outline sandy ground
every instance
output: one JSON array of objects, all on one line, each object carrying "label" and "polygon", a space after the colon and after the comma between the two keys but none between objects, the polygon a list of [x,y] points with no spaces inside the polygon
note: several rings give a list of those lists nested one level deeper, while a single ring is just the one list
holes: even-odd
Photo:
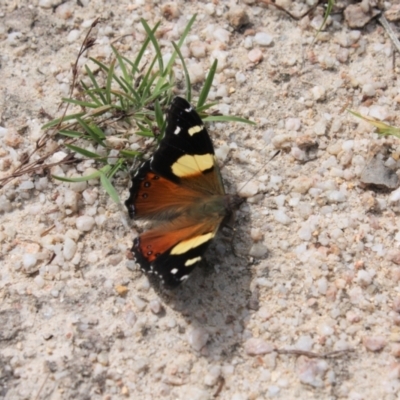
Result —
[{"label": "sandy ground", "polygon": [[[139,19],[144,17],[151,26],[162,20],[160,41],[167,54],[193,12],[199,14],[183,50],[193,76],[200,81],[216,56],[221,62],[210,99],[219,101],[221,110],[257,121],[255,128],[241,124],[215,124],[209,127],[229,190],[232,194],[249,181],[241,193],[248,198],[237,214],[232,255],[228,231],[214,242],[207,254],[208,265],[195,271],[185,285],[171,292],[150,281],[127,256],[136,232],[123,209],[115,205],[96,181],[75,186],[53,181],[46,171],[18,178],[0,190],[0,326],[0,397],[7,399],[213,399],[252,400],[269,398],[294,399],[397,399],[400,386],[400,237],[398,180],[400,146],[397,138],[379,139],[372,127],[347,113],[347,108],[399,125],[397,115],[400,99],[397,62],[391,40],[376,19],[354,30],[342,18],[346,0],[313,45],[323,8],[297,21],[271,7],[266,8],[253,1],[181,1],[168,5],[163,1],[68,1],[50,0],[0,1],[0,176],[5,177],[35,145],[47,115],[57,116],[60,99],[68,94],[73,62],[90,24],[97,17],[103,18],[94,32],[97,44],[88,54],[107,63],[112,61],[111,43],[128,57],[133,57],[145,37]],[[386,191],[362,184],[364,168],[375,155],[380,164],[383,178],[390,176],[392,183]],[[51,170],[69,176],[79,175],[94,165],[86,163]],[[315,2],[286,0],[279,3],[299,15]],[[129,177],[121,173],[114,182],[123,202],[128,197]],[[235,24],[246,12],[250,23],[243,29],[236,29]],[[43,151],[50,151],[63,138],[54,138]],[[390,9],[397,1],[386,1],[383,8]],[[280,154],[266,163],[278,149]]]}]

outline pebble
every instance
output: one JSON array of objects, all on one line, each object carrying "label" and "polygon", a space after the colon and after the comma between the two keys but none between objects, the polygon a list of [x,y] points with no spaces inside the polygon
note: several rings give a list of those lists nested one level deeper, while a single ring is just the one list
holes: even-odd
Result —
[{"label": "pebble", "polygon": [[35,266],[38,260],[37,261],[37,256],[33,254],[25,254],[22,261],[24,269],[29,270]]},{"label": "pebble", "polygon": [[205,72],[202,63],[198,63],[192,62],[194,63],[191,63],[187,66],[189,74],[190,75],[192,84],[203,82],[205,78]]},{"label": "pebble", "polygon": [[156,315],[157,315],[161,313],[164,310],[162,305],[160,301],[158,299],[154,299],[149,302],[149,307],[152,313]]},{"label": "pebble", "polygon": [[10,212],[12,209],[12,205],[10,201],[4,196],[0,196],[0,212]]},{"label": "pebble", "polygon": [[204,328],[198,327],[191,327],[188,332],[187,335],[188,342],[189,344],[194,350],[199,351],[205,346],[209,338],[209,334]]},{"label": "pebble", "polygon": [[[393,170],[386,167],[384,161],[378,157],[374,157],[365,167],[362,171],[360,178],[361,182],[367,185],[373,185],[381,188],[388,189],[396,189],[399,184],[399,179],[397,175]],[[391,195],[390,200],[396,195]]]},{"label": "pebble", "polygon": [[60,4],[60,1],[58,0],[39,0],[39,4],[38,2],[39,7],[43,8],[48,9],[55,7]]},{"label": "pebble", "polygon": [[132,295],[132,300],[135,305],[139,311],[143,311],[146,308],[147,304],[147,303],[138,296],[136,295]]},{"label": "pebble", "polygon": [[28,180],[23,182],[19,185],[18,190],[29,190],[34,188],[34,183],[32,181]]},{"label": "pebble", "polygon": [[288,130],[295,131],[299,131],[301,127],[301,120],[298,118],[287,118],[285,122],[285,129]]},{"label": "pebble", "polygon": [[70,43],[74,42],[79,39],[81,32],[78,30],[76,29],[72,29],[67,36],[66,40]]},{"label": "pebble", "polygon": [[207,48],[205,43],[198,41],[192,41],[189,46],[192,56],[198,59],[201,59],[205,57],[207,53]]},{"label": "pebble", "polygon": [[296,363],[296,372],[299,379],[302,383],[318,388],[324,386],[324,383],[323,379],[328,368],[328,364],[325,360],[311,359],[304,356],[300,356]]},{"label": "pebble", "polygon": [[93,227],[95,223],[95,219],[93,217],[84,215],[77,218],[76,219],[76,228],[82,232],[86,232],[90,231]]},{"label": "pebble", "polygon": [[308,335],[303,335],[299,337],[295,345],[295,347],[297,350],[306,351],[311,351],[314,343],[312,338]]},{"label": "pebble", "polygon": [[369,108],[368,115],[371,117],[381,121],[385,120],[389,117],[389,113],[387,107],[378,105],[373,105]]},{"label": "pebble", "polygon": [[262,32],[258,32],[254,37],[254,42],[259,45],[262,46],[269,46],[272,44],[273,40],[272,36],[266,33]]},{"label": "pebble", "polygon": [[35,284],[40,288],[43,288],[45,284],[45,282],[42,276],[41,275],[37,275],[34,279]]},{"label": "pebble", "polygon": [[376,93],[374,85],[370,83],[367,83],[362,86],[362,92],[365,96],[370,97],[371,97],[375,96],[375,92]]},{"label": "pebble", "polygon": [[304,194],[307,193],[312,186],[313,184],[313,179],[309,177],[305,176],[301,176],[296,178],[291,182],[292,191],[296,193]]},{"label": "pebble", "polygon": [[311,89],[311,93],[315,101],[324,101],[326,97],[326,91],[324,87],[320,86],[315,86]]},{"label": "pebble", "polygon": [[365,26],[370,20],[381,12],[373,7],[368,13],[365,13],[361,4],[349,4],[344,11],[344,16],[347,23],[350,28],[361,28]]},{"label": "pebble", "polygon": [[211,367],[208,372],[204,378],[204,384],[207,386],[211,387],[215,385],[218,381],[220,376],[221,376],[221,367],[216,365]]},{"label": "pebble", "polygon": [[238,29],[239,29],[250,22],[249,17],[246,11],[242,7],[238,6],[232,6],[228,12],[227,14],[227,18],[229,23],[233,28]]},{"label": "pebble", "polygon": [[247,182],[243,182],[238,185],[239,186],[238,195],[241,197],[247,198],[255,196],[258,193],[259,189],[259,185],[257,182],[253,181],[249,181]]},{"label": "pebble", "polygon": [[279,209],[281,210],[274,211],[274,213],[273,214],[276,221],[284,225],[287,225],[291,223],[291,219],[286,213],[284,209]]},{"label": "pebble", "polygon": [[161,11],[163,15],[166,19],[170,21],[175,19],[179,18],[180,14],[180,11],[177,3],[171,3],[173,2],[169,3],[166,3],[161,6]]},{"label": "pebble", "polygon": [[247,355],[252,356],[262,355],[270,353],[274,351],[274,347],[272,343],[266,341],[260,338],[253,338],[255,337],[248,339],[244,344],[244,349]]},{"label": "pebble", "polygon": [[386,10],[384,14],[387,20],[391,22],[395,22],[400,21],[400,4],[392,4],[389,9]]},{"label": "pebble", "polygon": [[58,17],[62,19],[66,20],[72,17],[74,12],[74,8],[72,4],[68,2],[61,4],[56,8],[55,12]]},{"label": "pebble", "polygon": [[365,336],[362,341],[364,346],[366,347],[366,349],[372,352],[376,352],[380,351],[385,347],[387,343],[385,338],[382,336]]},{"label": "pebble", "polygon": [[67,260],[71,260],[74,256],[75,254],[77,249],[77,245],[71,238],[67,237],[66,237],[64,242],[63,251],[63,255],[66,261]]},{"label": "pebble", "polygon": [[268,253],[268,249],[264,244],[260,243],[254,243],[251,247],[249,251],[249,255],[256,258],[261,258],[265,257]]},{"label": "pebble", "polygon": [[217,28],[212,31],[212,32],[214,39],[226,44],[229,43],[231,34],[230,33],[229,31],[223,28]]},{"label": "pebble", "polygon": [[248,58],[251,62],[256,64],[261,62],[263,58],[263,54],[261,50],[257,48],[250,50],[248,54]]}]

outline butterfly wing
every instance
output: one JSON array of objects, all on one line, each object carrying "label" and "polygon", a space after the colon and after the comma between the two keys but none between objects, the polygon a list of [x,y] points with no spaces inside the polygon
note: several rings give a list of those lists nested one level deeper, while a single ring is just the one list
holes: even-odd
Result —
[{"label": "butterfly wing", "polygon": [[183,281],[188,278],[189,274],[199,263],[202,259],[204,253],[214,237],[222,220],[222,217],[199,222],[197,220],[188,218],[184,216],[144,233],[134,240],[134,244],[132,250],[138,263],[143,271],[153,273],[159,277],[163,283],[171,287],[179,285]]},{"label": "butterfly wing", "polygon": [[222,221],[227,215],[224,189],[211,140],[198,114],[186,100],[176,97],[173,101],[168,114],[166,133],[159,146],[152,157],[142,164],[134,176],[129,198],[125,203],[131,217],[149,219],[159,222],[154,229],[147,231],[135,240],[132,252],[143,270],[158,275],[167,285],[175,286],[185,279],[200,261],[207,247],[215,235]]}]

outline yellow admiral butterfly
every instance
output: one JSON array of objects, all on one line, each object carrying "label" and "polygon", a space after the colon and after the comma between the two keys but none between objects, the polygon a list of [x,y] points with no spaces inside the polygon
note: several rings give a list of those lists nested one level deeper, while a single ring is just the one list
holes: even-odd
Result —
[{"label": "yellow admiral butterfly", "polygon": [[190,273],[202,259],[204,253],[221,225],[230,219],[234,210],[244,201],[240,197],[226,194],[210,137],[201,119],[193,107],[183,98],[175,97],[167,114],[167,125],[165,134],[153,156],[142,164],[133,176],[130,196],[125,203],[131,218],[145,219],[155,221],[155,225],[135,239],[131,250],[143,271],[157,275],[167,286],[176,286],[188,278]]}]

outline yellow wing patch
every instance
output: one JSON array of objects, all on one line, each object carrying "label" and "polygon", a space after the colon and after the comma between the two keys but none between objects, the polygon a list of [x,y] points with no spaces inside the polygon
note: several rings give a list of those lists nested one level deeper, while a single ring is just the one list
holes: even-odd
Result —
[{"label": "yellow wing patch", "polygon": [[[177,246],[173,247],[170,253],[172,255],[176,255],[183,254],[194,248],[198,247],[210,240],[215,236],[215,232],[209,232],[209,233],[197,236],[187,240],[180,242]],[[195,259],[191,259],[186,262],[190,261],[197,262],[192,260],[196,260]],[[187,266],[189,265],[184,264]]]},{"label": "yellow wing patch", "polygon": [[191,136],[192,136],[197,133],[201,132],[203,130],[204,126],[200,125],[197,125],[192,127],[188,130],[188,134]]},{"label": "yellow wing patch", "polygon": [[191,266],[201,260],[201,257],[200,256],[190,259],[187,260],[184,265],[187,267]]},{"label": "yellow wing patch", "polygon": [[214,156],[211,154],[206,154],[202,155],[184,155],[177,160],[171,167],[173,173],[177,176],[182,178],[198,174],[200,172],[202,172],[211,168],[214,166]]}]

